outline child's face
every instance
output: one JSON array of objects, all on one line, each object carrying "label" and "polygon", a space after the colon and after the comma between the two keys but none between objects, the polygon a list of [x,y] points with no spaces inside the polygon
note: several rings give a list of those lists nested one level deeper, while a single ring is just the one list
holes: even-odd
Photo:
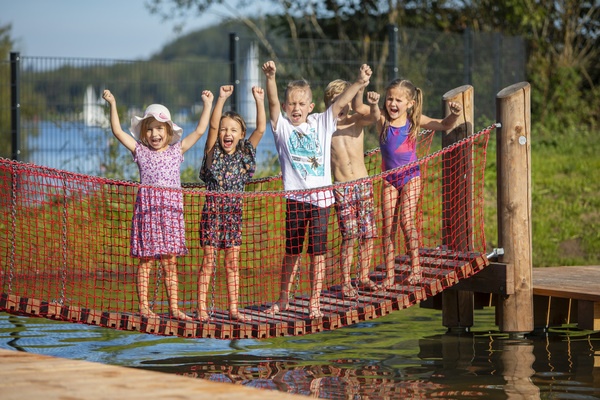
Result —
[{"label": "child's face", "polygon": [[228,154],[232,154],[236,151],[239,141],[243,139],[244,131],[243,133],[242,127],[239,122],[229,117],[223,117],[221,120],[219,130],[219,142],[223,150]]},{"label": "child's face", "polygon": [[405,89],[399,87],[395,87],[388,90],[386,94],[385,107],[389,115],[391,120],[395,120],[407,114],[407,110],[414,105],[414,101],[408,99],[407,94]]},{"label": "child's face", "polygon": [[305,90],[299,89],[294,89],[289,92],[286,100],[283,105],[283,109],[286,113],[293,126],[298,126],[306,122],[308,116],[314,107],[314,103],[311,103],[311,99],[309,95]]},{"label": "child's face", "polygon": [[168,132],[168,127],[166,123],[158,121],[152,118],[152,121],[149,122],[144,133],[148,146],[155,150],[159,151],[164,149],[169,145],[170,139]]}]

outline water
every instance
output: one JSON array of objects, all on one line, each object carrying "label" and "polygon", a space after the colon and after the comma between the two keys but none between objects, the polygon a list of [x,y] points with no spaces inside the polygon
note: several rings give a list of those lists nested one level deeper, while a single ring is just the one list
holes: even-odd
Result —
[{"label": "water", "polygon": [[[116,141],[110,129],[101,127],[87,126],[82,122],[62,122],[40,121],[24,127],[24,132],[30,132],[23,138],[23,147],[27,149],[27,161],[35,164],[73,172],[99,176],[105,176],[107,163],[112,162],[109,153],[109,143]],[[182,169],[191,168],[197,173],[201,166],[207,134],[205,134],[192,148],[185,153]],[[267,123],[267,129],[257,149],[257,164],[265,163],[276,154],[276,150],[270,125]],[[126,179],[139,179],[136,166],[132,160],[131,153],[119,143],[118,152],[114,157],[118,157],[117,165],[123,169]],[[197,123],[182,124],[183,138],[195,129]],[[248,127],[248,138],[254,128]],[[128,126],[123,129],[128,133]]]},{"label": "water", "polygon": [[156,336],[84,325],[21,317],[0,313],[0,344],[1,348],[143,369],[331,399],[431,399],[600,399],[600,332],[584,332],[568,327],[529,335],[520,341],[496,332],[493,309],[476,310],[473,332],[460,334],[448,334],[442,325],[440,312],[415,306],[375,320],[333,331],[303,336],[260,340],[245,340],[191,339]]}]

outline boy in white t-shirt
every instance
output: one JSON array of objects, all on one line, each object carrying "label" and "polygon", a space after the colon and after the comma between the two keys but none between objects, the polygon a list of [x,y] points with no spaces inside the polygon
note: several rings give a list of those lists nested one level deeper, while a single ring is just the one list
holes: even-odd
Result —
[{"label": "boy in white t-shirt", "polygon": [[[281,167],[284,187],[285,191],[296,191],[286,195],[286,249],[281,272],[281,282],[279,299],[268,309],[266,313],[275,314],[289,308],[289,294],[297,270],[306,231],[308,231],[308,253],[311,259],[311,288],[309,314],[311,319],[323,317],[320,307],[320,296],[322,289],[325,271],[325,255],[327,248],[327,225],[330,207],[335,202],[330,188],[315,192],[316,188],[330,186],[332,182],[331,169],[331,138],[337,127],[337,116],[363,86],[368,84],[372,72],[368,65],[362,65],[357,79],[342,93],[336,99],[325,112],[310,114],[314,107],[310,85],[304,80],[291,81],[288,85],[285,92],[283,105],[279,103],[276,80],[276,67],[274,61],[267,61],[262,68],[266,78],[266,86],[272,129]],[[287,114],[283,117],[282,110]]]}]

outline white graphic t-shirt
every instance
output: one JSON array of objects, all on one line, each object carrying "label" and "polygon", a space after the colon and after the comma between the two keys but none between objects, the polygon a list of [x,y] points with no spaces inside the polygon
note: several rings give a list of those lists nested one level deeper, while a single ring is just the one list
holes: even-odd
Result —
[{"label": "white graphic t-shirt", "polygon": [[[277,129],[273,129],[274,139],[278,153],[282,172],[284,187],[285,191],[301,191],[332,185],[331,168],[331,138],[337,127],[337,120],[329,108],[323,113],[315,113],[308,116],[307,122],[297,126],[293,126],[287,117],[282,114],[276,123]],[[321,207],[330,206],[335,201],[330,189],[319,191],[289,193],[284,197],[303,202],[308,202]]]}]

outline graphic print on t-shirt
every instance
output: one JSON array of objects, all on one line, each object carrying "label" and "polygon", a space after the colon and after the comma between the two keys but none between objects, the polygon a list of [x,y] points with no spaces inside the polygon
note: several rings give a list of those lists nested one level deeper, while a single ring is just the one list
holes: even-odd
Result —
[{"label": "graphic print on t-shirt", "polygon": [[289,139],[289,149],[291,156],[292,166],[300,172],[301,176],[305,179],[309,176],[324,176],[323,149],[317,136],[314,128],[308,128],[308,132],[304,132],[294,129]]}]

